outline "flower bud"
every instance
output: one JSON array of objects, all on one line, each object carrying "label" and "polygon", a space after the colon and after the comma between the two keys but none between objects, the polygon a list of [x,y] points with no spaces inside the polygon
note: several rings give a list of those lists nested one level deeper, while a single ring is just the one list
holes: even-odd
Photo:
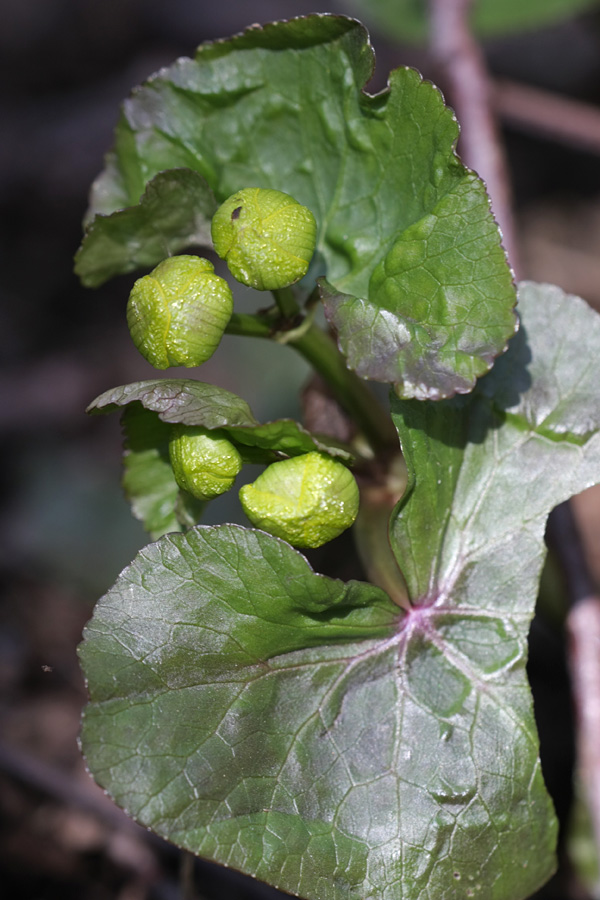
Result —
[{"label": "flower bud", "polygon": [[232,275],[239,281],[258,290],[276,290],[295,283],[306,274],[315,249],[316,237],[316,223],[312,212],[286,193],[270,189],[245,188],[228,198],[217,211],[212,221],[212,237],[216,253],[226,261]]},{"label": "flower bud", "polygon": [[242,467],[242,459],[236,447],[219,431],[210,431],[201,427],[174,425],[169,445],[169,455],[175,478],[180,488],[200,500],[209,500],[229,490]]},{"label": "flower bud", "polygon": [[254,525],[299,547],[318,547],[338,536],[354,522],[358,511],[359,495],[357,484],[351,472],[340,462],[323,453],[312,452],[271,464],[252,484],[243,486],[240,491],[240,499],[245,513]]},{"label": "flower bud", "polygon": [[136,281],[130,294],[127,309],[127,321],[133,341],[139,351],[155,368],[163,369],[175,366],[196,367],[211,357],[219,344],[233,311],[233,298],[229,286],[225,280],[214,274],[214,266],[207,260],[196,256],[182,255],[165,259],[149,274]]}]

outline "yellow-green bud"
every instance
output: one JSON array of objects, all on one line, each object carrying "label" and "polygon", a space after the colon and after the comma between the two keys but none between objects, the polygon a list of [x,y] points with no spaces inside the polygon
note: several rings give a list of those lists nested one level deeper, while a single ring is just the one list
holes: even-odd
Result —
[{"label": "yellow-green bud", "polygon": [[286,193],[269,189],[247,188],[239,191],[227,199],[217,211],[212,221],[212,237],[216,253],[226,261],[232,275],[239,281],[258,290],[276,290],[295,283],[306,274],[315,249],[316,237],[316,223],[312,212]]},{"label": "yellow-green bud", "polygon": [[214,267],[210,261],[196,256],[182,255],[165,259],[149,274],[136,281],[130,294],[127,309],[127,321],[133,341],[139,351],[155,368],[164,369],[174,366],[196,367],[211,357],[219,344],[233,311],[233,299],[231,290],[225,280],[214,274]]},{"label": "yellow-green bud", "polygon": [[240,499],[245,513],[254,525],[299,547],[318,547],[338,536],[354,522],[359,508],[359,492],[354,476],[343,464],[323,453],[312,452],[272,464],[251,484],[243,486],[240,491]]},{"label": "yellow-green bud", "polygon": [[169,456],[178,486],[200,500],[209,500],[229,490],[242,467],[242,459],[237,449],[221,432],[208,430],[201,427],[192,427],[181,425],[174,425],[169,445]]}]

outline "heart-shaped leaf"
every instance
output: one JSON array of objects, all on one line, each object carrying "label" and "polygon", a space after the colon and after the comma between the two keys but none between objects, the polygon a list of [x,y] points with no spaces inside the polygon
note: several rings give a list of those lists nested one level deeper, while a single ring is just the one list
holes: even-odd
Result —
[{"label": "heart-shaped leaf", "polygon": [[522,330],[472,395],[435,403],[393,400],[394,413],[412,479],[391,523],[391,541],[408,583],[413,607],[401,613],[378,588],[352,582],[347,585],[314,574],[300,555],[283,542],[262,533],[230,526],[193,529],[185,535],[168,536],[143,551],[98,606],[81,650],[91,696],[83,727],[83,745],[94,777],[137,819],[180,845],[312,900],[412,900],[424,897],[515,899],[527,897],[552,872],[556,822],[542,779],[531,699],[525,675],[526,644],[544,552],[544,523],[551,506],[600,479],[600,405],[594,367],[600,345],[600,319],[583,302],[551,287],[525,284],[521,290]]},{"label": "heart-shaped leaf", "polygon": [[[394,70],[387,90],[373,97],[362,90],[372,73],[373,56],[366,31],[358,22],[343,17],[316,15],[250,29],[228,40],[200,46],[194,59],[182,59],[153,77],[125,103],[107,168],[95,184],[90,215],[110,216],[91,228],[78,255],[79,276],[95,284],[102,278],[94,229],[99,228],[126,246],[120,271],[128,271],[138,254],[140,224],[134,211],[113,212],[138,203],[145,185],[165,169],[184,165],[203,177],[219,202],[243,187],[275,188],[291,195],[313,212],[318,222],[317,252],[309,277],[325,274],[334,291],[324,293],[326,309],[339,334],[340,347],[366,378],[396,381],[403,396],[438,397],[468,391],[501,351],[515,328],[515,291],[483,183],[458,161],[454,151],[459,127],[436,88],[411,69]],[[186,228],[178,217],[172,230],[170,200],[166,201],[165,211],[152,207],[160,234],[179,242]],[[158,262],[166,253],[157,240],[144,251],[144,263]],[[110,251],[112,271],[116,271],[117,253]],[[110,226],[111,213],[118,218],[118,228]]]}]

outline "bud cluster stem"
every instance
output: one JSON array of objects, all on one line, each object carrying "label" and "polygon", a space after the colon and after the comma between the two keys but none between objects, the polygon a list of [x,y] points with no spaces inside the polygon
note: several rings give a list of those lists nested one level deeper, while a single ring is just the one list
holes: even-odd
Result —
[{"label": "bud cluster stem", "polygon": [[[287,343],[305,358],[330,386],[337,400],[358,425],[375,453],[383,449],[397,447],[398,439],[391,419],[363,380],[347,367],[345,359],[329,336],[318,325],[313,324],[309,329]],[[262,314],[246,314],[234,313],[225,331],[230,334],[274,339],[277,330],[272,318]]]},{"label": "bud cluster stem", "polygon": [[345,358],[337,348],[333,340],[318,325],[312,325],[307,332],[289,344],[306,359],[331,387],[337,400],[358,424],[372,448],[374,452],[393,446],[397,447],[398,439],[390,416],[382,407],[365,382],[347,367]]}]

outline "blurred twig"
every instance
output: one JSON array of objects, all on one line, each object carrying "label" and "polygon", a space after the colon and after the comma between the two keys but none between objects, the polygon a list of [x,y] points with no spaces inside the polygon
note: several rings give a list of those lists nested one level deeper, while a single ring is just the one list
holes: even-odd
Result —
[{"label": "blurred twig", "polygon": [[[497,219],[504,230],[504,243],[514,268],[518,268],[506,164],[492,109],[493,98],[491,86],[482,53],[470,31],[468,17],[472,0],[430,0],[432,55],[443,72],[462,127],[461,151],[465,158],[487,182]],[[570,641],[569,654],[574,700],[578,717],[578,760],[597,843],[600,848],[600,600],[588,571],[571,504],[564,503],[552,513],[549,523],[549,536],[564,572],[572,605],[567,622]],[[570,106],[572,120],[575,114]]]},{"label": "blurred twig", "polygon": [[146,840],[149,833],[126,815],[90,778],[88,782],[79,782],[71,774],[29,754],[21,748],[16,749],[0,741],[0,770],[20,782],[67,805],[89,812],[110,827],[131,832]]},{"label": "blurred twig", "polygon": [[556,556],[563,571],[571,604],[567,620],[567,630],[569,641],[569,665],[578,726],[577,743],[578,765],[597,845],[600,849],[600,600],[585,558],[580,535],[571,505],[565,502],[555,509],[550,517],[548,525],[548,541]]},{"label": "blurred twig", "polygon": [[148,850],[147,854],[142,856],[131,854],[131,846],[126,854],[127,866],[131,868],[137,876],[144,891],[151,886],[152,896],[159,900],[173,900],[172,885],[163,872],[162,859],[178,854],[177,849],[152,832],[144,828],[131,819],[91,780],[81,781],[73,774],[30,754],[22,748],[14,748],[0,740],[0,774],[5,775],[31,789],[47,796],[61,804],[90,814],[109,828],[115,836],[128,836]]},{"label": "blurred twig", "polygon": [[600,109],[592,105],[543,90],[507,80],[498,80],[491,84],[491,97],[496,113],[509,123],[519,126],[523,130],[537,135],[541,135],[570,146],[600,154]]},{"label": "blurred twig", "polygon": [[493,111],[491,83],[481,48],[471,33],[468,20],[472,0],[430,0],[430,51],[434,65],[439,70],[441,82],[447,89],[461,127],[459,148],[462,159],[485,180],[491,198],[493,211],[503,235],[503,243],[513,270],[518,273],[518,251],[513,220],[510,185],[504,153]]}]

